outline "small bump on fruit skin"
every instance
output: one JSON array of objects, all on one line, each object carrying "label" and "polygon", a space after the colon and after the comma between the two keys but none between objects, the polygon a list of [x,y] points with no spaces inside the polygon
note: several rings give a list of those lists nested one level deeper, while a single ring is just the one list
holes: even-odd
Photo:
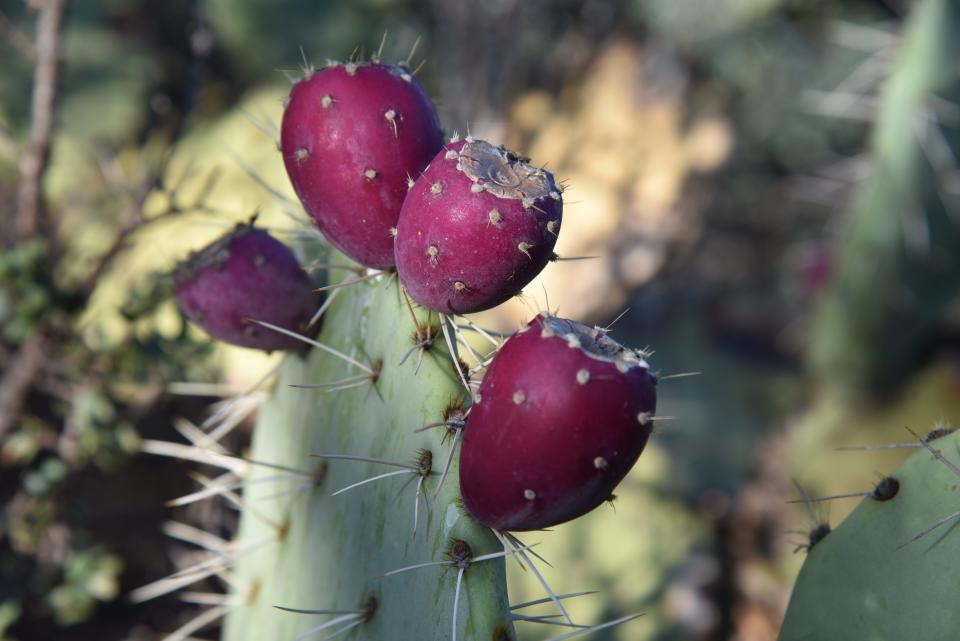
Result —
[{"label": "small bump on fruit skin", "polygon": [[520,531],[546,528],[580,516],[605,502],[636,461],[650,436],[656,404],[655,382],[641,353],[622,347],[605,334],[585,325],[543,314],[530,321],[527,331],[518,332],[504,343],[491,363],[479,390],[484,402],[474,404],[464,431],[460,463],[460,482],[464,506],[476,520],[497,530]]},{"label": "small bump on fruit skin", "polygon": [[[544,267],[552,255],[562,217],[562,201],[551,194],[559,194],[551,173],[526,163],[526,159],[511,151],[469,138],[451,143],[439,152],[410,190],[401,212],[395,246],[398,275],[411,297],[420,304],[443,313],[471,313],[491,308],[518,294]],[[429,246],[440,247],[445,259],[437,261],[426,253]]]},{"label": "small bump on fruit skin", "polygon": [[393,239],[381,231],[395,226],[407,191],[407,176],[417,176],[442,147],[443,141],[436,110],[418,82],[402,79],[405,68],[374,62],[328,66],[299,81],[292,89],[281,126],[281,149],[290,180],[304,207],[330,242],[349,257],[368,267],[383,269],[394,267]]},{"label": "small bump on fruit skin", "polygon": [[292,331],[301,332],[319,302],[308,276],[301,268],[290,250],[263,230],[244,224],[190,257],[178,266],[174,274],[175,291],[180,307],[188,317],[215,338],[232,344],[265,350],[296,349],[302,344],[295,339],[250,323],[251,318],[271,323]]}]

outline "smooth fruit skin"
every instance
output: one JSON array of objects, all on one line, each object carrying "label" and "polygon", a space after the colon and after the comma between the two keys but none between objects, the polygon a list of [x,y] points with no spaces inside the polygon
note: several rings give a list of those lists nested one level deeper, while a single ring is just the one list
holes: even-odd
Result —
[{"label": "smooth fruit skin", "polygon": [[[503,344],[487,371],[465,427],[460,462],[460,481],[464,507],[476,520],[497,530],[522,531],[546,528],[578,517],[604,502],[638,459],[649,437],[656,405],[655,381],[640,353],[620,347],[600,330],[542,314]],[[606,355],[600,358],[585,352],[599,344]]]},{"label": "smooth fruit skin", "polygon": [[401,207],[408,191],[408,180],[417,177],[444,144],[435,107],[408,69],[376,62],[337,64],[314,73],[294,85],[284,112],[281,129],[281,150],[288,175],[299,198],[328,240],[347,256],[370,268],[391,268],[394,264],[393,237]]},{"label": "smooth fruit skin", "polygon": [[[396,241],[396,258],[398,275],[411,297],[421,305],[445,313],[472,313],[491,308],[518,294],[544,267],[552,257],[562,215],[562,199],[550,173],[526,164],[516,154],[481,141],[468,139],[447,145],[434,159],[412,187],[401,212]],[[477,164],[468,158],[482,159]]]},{"label": "smooth fruit skin", "polygon": [[190,257],[177,268],[174,274],[176,297],[185,314],[214,338],[236,345],[269,351],[301,347],[300,341],[252,323],[248,319],[265,321],[295,332],[303,331],[318,303],[318,295],[313,292],[310,279],[299,265],[291,250],[264,231],[240,224],[236,229]]}]

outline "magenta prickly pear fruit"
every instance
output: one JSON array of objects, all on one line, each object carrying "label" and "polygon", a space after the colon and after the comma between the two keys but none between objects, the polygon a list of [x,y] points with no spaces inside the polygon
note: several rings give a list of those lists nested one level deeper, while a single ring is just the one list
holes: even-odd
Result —
[{"label": "magenta prickly pear fruit", "polygon": [[420,174],[444,143],[435,107],[407,68],[374,62],[336,64],[307,76],[293,87],[282,119],[281,148],[286,168],[296,193],[327,239],[342,252],[363,265],[375,268],[389,268],[394,266],[393,237],[402,205],[408,190],[408,181]]},{"label": "magenta prickly pear fruit", "polygon": [[191,256],[174,271],[174,286],[180,307],[188,317],[215,338],[232,344],[264,350],[294,349],[302,344],[295,339],[252,323],[251,319],[267,322],[295,332],[303,332],[313,312],[317,301],[310,279],[300,266],[290,249],[264,231],[242,223],[229,233]]},{"label": "magenta prickly pear fruit", "polygon": [[501,147],[470,138],[446,146],[433,160],[412,187],[401,212],[395,245],[398,275],[411,297],[423,306],[445,313],[471,313],[491,308],[518,294],[544,267],[551,258],[562,217],[562,197],[551,173],[528,164],[529,160]]},{"label": "magenta prickly pear fruit", "polygon": [[465,426],[460,462],[460,483],[464,506],[475,519],[494,529],[520,531],[546,528],[580,516],[604,502],[638,459],[649,437],[656,404],[655,382],[642,353],[623,347],[599,329],[542,313],[502,345],[485,375]]}]

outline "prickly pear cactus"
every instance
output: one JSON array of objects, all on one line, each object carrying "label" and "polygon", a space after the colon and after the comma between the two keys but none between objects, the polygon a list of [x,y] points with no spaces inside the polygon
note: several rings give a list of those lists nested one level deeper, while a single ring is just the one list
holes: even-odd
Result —
[{"label": "prickly pear cactus", "polygon": [[916,4],[901,45],[899,61],[884,90],[873,141],[874,169],[862,189],[838,256],[836,271],[811,336],[811,361],[824,384],[849,395],[860,396],[888,391],[903,382],[903,372],[916,357],[921,342],[960,290],[960,197],[956,180],[960,150],[960,74],[956,71],[960,53],[960,3],[955,0],[929,0]]},{"label": "prickly pear cactus", "polygon": [[[261,408],[250,458],[317,475],[318,484],[295,480],[280,484],[263,480],[278,475],[276,470],[260,465],[247,480],[244,496],[250,507],[243,513],[237,549],[253,546],[236,564],[237,593],[245,603],[226,617],[223,640],[294,639],[325,624],[333,624],[315,632],[317,640],[355,623],[361,639],[450,639],[497,641],[515,639],[506,595],[504,556],[478,561],[478,557],[503,551],[493,532],[469,519],[459,504],[457,456],[443,475],[454,440],[446,427],[416,431],[427,424],[448,421],[463,409],[468,397],[451,358],[436,314],[417,310],[418,326],[395,278],[384,276],[340,291],[324,318],[324,329],[316,340],[357,361],[358,366],[320,349],[288,357],[280,370],[272,398]],[[335,491],[388,472],[392,474],[333,496]],[[407,467],[343,458],[339,455],[387,460]],[[274,606],[306,610],[329,610],[330,614],[291,613]],[[391,575],[391,571],[428,562],[445,562]],[[308,389],[291,386],[333,383],[328,387]],[[275,494],[269,501],[256,498]]]},{"label": "prickly pear cactus", "polygon": [[960,566],[960,534],[955,527],[960,519],[960,466],[960,432],[953,432],[923,446],[887,478],[897,479],[896,493],[882,491],[893,483],[880,484],[838,527],[812,546],[796,583],[778,641],[830,640],[911,641],[936,641],[955,638],[960,625],[960,613],[951,605]]}]

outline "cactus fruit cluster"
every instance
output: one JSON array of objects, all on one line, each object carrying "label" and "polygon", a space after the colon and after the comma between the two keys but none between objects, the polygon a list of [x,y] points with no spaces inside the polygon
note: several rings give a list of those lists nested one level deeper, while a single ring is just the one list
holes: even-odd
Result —
[{"label": "cactus fruit cluster", "polygon": [[[222,616],[225,640],[332,638],[358,628],[363,639],[516,640],[515,620],[566,626],[562,640],[628,621],[632,616],[592,626],[573,623],[564,606],[536,569],[542,559],[514,533],[546,528],[580,516],[603,503],[637,460],[649,436],[656,404],[655,380],[642,352],[620,346],[601,329],[542,313],[510,338],[486,331],[461,314],[489,309],[517,295],[551,260],[562,217],[562,191],[551,174],[513,151],[470,137],[443,145],[436,110],[407,67],[373,62],[332,63],[320,71],[306,69],[285,103],[280,148],[293,188],[328,244],[301,248],[301,260],[359,271],[360,277],[332,286],[324,304],[290,250],[250,222],[190,257],[176,272],[176,293],[184,313],[217,340],[264,350],[299,348],[277,370],[272,395],[261,404],[249,458],[229,455],[212,436],[192,434],[190,447],[149,441],[144,449],[225,469],[222,478],[201,479],[202,491],[177,501],[183,503],[221,495],[243,508],[237,540],[212,544],[209,537],[180,535],[213,553],[194,567],[136,591],[136,599],[152,598],[214,575],[229,574],[230,604],[211,608],[170,636],[180,640]],[[556,614],[526,618],[507,597],[504,565],[509,557],[537,575]],[[208,423],[221,434],[251,407],[250,393],[224,402]]]}]

